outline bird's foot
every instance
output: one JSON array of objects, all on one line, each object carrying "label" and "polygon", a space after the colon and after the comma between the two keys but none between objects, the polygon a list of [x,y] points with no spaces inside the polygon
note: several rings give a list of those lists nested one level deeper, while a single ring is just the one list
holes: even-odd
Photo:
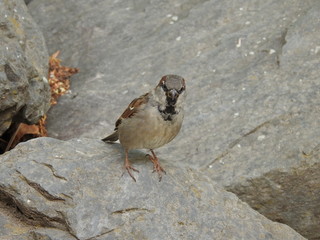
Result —
[{"label": "bird's foot", "polygon": [[147,154],[147,155],[151,161],[152,161],[154,166],[153,167],[153,172],[157,172],[159,177],[159,183],[162,179],[162,173],[166,174],[166,172],[161,166],[158,160],[158,159],[152,151],[153,155],[152,157],[150,154]]},{"label": "bird's foot", "polygon": [[[124,167],[127,171],[128,173],[135,182],[136,182],[136,180],[132,173],[132,171],[138,172],[139,174],[139,170],[138,170],[134,168],[129,164],[125,164]],[[122,176],[124,174],[123,172]]]}]

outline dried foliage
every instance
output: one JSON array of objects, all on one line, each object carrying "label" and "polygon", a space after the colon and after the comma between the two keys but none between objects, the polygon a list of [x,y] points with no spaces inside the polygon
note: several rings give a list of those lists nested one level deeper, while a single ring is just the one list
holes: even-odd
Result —
[{"label": "dried foliage", "polygon": [[[32,138],[41,137],[47,136],[47,131],[45,127],[46,119],[46,115],[44,115],[37,124],[29,125],[24,123],[16,124],[12,125],[4,135],[0,139],[0,153],[7,151],[13,148],[20,142],[28,140]],[[51,97],[50,104],[53,105],[57,104],[57,99],[68,91],[70,87],[70,81],[69,79],[71,76],[79,71],[77,68],[73,68],[61,66],[61,61],[62,60],[58,59],[59,51],[57,51],[50,57],[49,62],[49,67],[48,80],[50,85],[51,91]]]},{"label": "dried foliage", "polygon": [[57,58],[60,52],[61,51],[58,51],[52,55],[49,60],[49,82],[51,89],[51,105],[53,105],[57,103],[57,99],[62,95],[63,95],[69,90],[70,86],[70,82],[69,78],[74,74],[80,71],[76,68],[65,67],[60,65],[61,60]]},{"label": "dried foliage", "polygon": [[5,151],[7,151],[14,147],[15,146],[20,142],[28,140],[28,139],[41,136],[40,131],[40,127],[37,125],[29,125],[24,123],[20,123],[17,128],[15,132],[12,135],[6,147]]}]

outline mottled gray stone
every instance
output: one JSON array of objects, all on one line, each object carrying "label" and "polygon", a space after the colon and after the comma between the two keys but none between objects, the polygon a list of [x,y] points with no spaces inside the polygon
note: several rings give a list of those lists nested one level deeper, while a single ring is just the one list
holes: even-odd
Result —
[{"label": "mottled gray stone", "polygon": [[[320,5],[317,4],[303,14],[287,31],[281,55],[279,59],[280,63],[279,69],[276,73],[281,72],[280,76],[275,76],[279,84],[276,86],[282,85],[284,91],[281,95],[274,92],[272,96],[268,96],[270,102],[278,101],[287,112],[274,117],[270,118],[231,143],[224,152],[217,156],[210,166],[209,171],[213,180],[224,185],[226,189],[235,193],[254,208],[272,220],[282,222],[287,224],[309,239],[320,239],[320,127],[320,109],[317,105],[320,101],[319,87],[320,41],[319,17]],[[292,104],[287,104],[290,100]]]},{"label": "mottled gray stone", "polygon": [[50,95],[50,90],[48,82],[46,78],[48,73],[48,55],[43,36],[30,15],[23,0],[14,0],[10,1],[0,1],[0,135],[9,128],[12,122],[22,122],[35,123],[45,114],[49,107]]},{"label": "mottled gray stone", "polygon": [[[66,139],[77,137],[102,138],[112,131],[114,122],[131,100],[153,87],[163,74],[174,73],[186,77],[188,96],[185,121],[181,132],[173,142],[159,149],[160,156],[173,162],[178,166],[191,166],[209,173],[213,179],[239,195],[251,205],[272,219],[285,222],[309,238],[319,238],[319,223],[318,178],[316,174],[319,170],[315,157],[310,160],[310,152],[315,153],[319,143],[319,86],[320,45],[319,22],[320,1],[316,0],[279,1],[275,0],[225,1],[152,1],[55,1],[55,6],[44,0],[34,0],[29,6],[34,17],[44,31],[50,51],[62,50],[62,57],[66,65],[80,67],[80,72],[72,83],[72,94],[63,96],[58,106],[50,110],[48,128],[51,136]],[[265,176],[272,176],[268,186],[262,182]],[[282,193],[277,193],[277,184],[281,185]],[[293,181],[298,189],[291,189]],[[294,174],[295,165],[300,175]],[[303,182],[312,182],[312,188]]]},{"label": "mottled gray stone", "polygon": [[[49,138],[40,138],[19,144],[14,150],[0,156],[0,193],[19,210],[19,214],[28,219],[29,224],[39,225],[67,231],[78,239],[235,239],[305,239],[286,225],[273,222],[253,210],[234,195],[223,190],[217,185],[210,182],[209,178],[195,170],[174,167],[167,161],[161,160],[167,172],[160,183],[156,174],[152,172],[152,163],[148,161],[142,152],[136,151],[130,155],[133,165],[140,170],[140,174],[135,174],[138,182],[134,182],[128,174],[122,175],[123,153],[118,144],[110,145],[97,140],[83,139],[73,139],[66,142]],[[45,235],[49,239],[55,239]]]},{"label": "mottled gray stone", "polygon": [[[188,102],[184,127],[173,147],[167,145],[167,156],[175,156],[176,162],[185,162],[196,167],[205,166],[222,153],[229,144],[264,122],[286,113],[303,109],[312,96],[316,96],[316,90],[318,73],[307,71],[304,76],[295,73],[289,69],[283,70],[279,65],[286,34],[316,1],[293,1],[289,3],[276,1],[231,1],[228,5],[220,1],[176,1],[174,5],[164,1],[130,1],[113,3],[112,1],[56,1],[54,6],[44,0],[35,0],[30,5],[31,12],[44,32],[50,52],[61,48],[64,64],[79,67],[81,71],[72,82],[72,94],[63,97],[58,105],[49,112],[48,127],[51,136],[66,139],[78,136],[100,138],[111,132],[114,126],[114,122],[131,100],[154,87],[162,75],[173,72],[187,78]],[[61,128],[61,122],[69,128]],[[237,46],[241,37],[241,47]]]},{"label": "mottled gray stone", "polygon": [[39,227],[41,226],[34,226],[27,223],[28,222],[25,216],[23,216],[15,206],[15,204],[9,199],[3,195],[3,192],[0,192],[0,240],[62,240],[74,240],[76,239],[66,232],[58,229]]},{"label": "mottled gray stone", "polygon": [[28,4],[33,0],[24,0],[25,3]]},{"label": "mottled gray stone", "polygon": [[319,125],[314,119],[320,119],[320,110],[310,109],[306,118],[306,113],[298,113],[286,115],[269,121],[262,125],[253,132],[237,141],[219,158],[213,163],[208,171],[215,182],[219,182],[229,191],[233,192],[239,196],[239,198],[248,203],[255,209],[272,220],[281,222],[287,224],[305,236],[309,239],[320,239],[320,214],[320,145],[314,141],[320,134]]}]

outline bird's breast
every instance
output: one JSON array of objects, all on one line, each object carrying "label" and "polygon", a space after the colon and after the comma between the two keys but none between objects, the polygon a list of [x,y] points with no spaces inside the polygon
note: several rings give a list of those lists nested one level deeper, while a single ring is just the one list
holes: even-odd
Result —
[{"label": "bird's breast", "polygon": [[137,113],[132,117],[127,119],[124,119],[118,129],[119,135],[119,139],[124,148],[128,149],[154,149],[162,146],[174,139],[180,130],[182,124],[183,118],[183,112],[182,110],[173,115],[171,120],[165,120],[162,115],[156,107],[147,106],[145,110]]}]

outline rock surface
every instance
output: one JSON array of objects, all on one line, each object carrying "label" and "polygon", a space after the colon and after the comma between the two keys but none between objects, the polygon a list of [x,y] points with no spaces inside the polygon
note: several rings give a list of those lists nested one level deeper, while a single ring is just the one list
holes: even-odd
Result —
[{"label": "rock surface", "polygon": [[34,0],[30,5],[31,12],[44,31],[50,51],[62,50],[62,56],[66,64],[79,67],[81,72],[72,83],[72,94],[63,98],[58,106],[50,111],[48,126],[52,136],[64,139],[79,137],[101,138],[112,131],[114,122],[131,100],[149,90],[164,74],[175,73],[187,78],[188,104],[183,129],[175,141],[159,150],[162,158],[174,160],[177,165],[191,166],[209,173],[213,179],[239,195],[244,200],[270,218],[289,224],[309,239],[320,239],[319,190],[320,183],[317,149],[319,143],[319,91],[320,39],[319,20],[320,2],[316,0],[294,0],[290,2],[271,0],[233,1],[195,1],[191,0],[163,1],[57,1],[54,6],[43,0]]},{"label": "rock surface", "polygon": [[272,72],[273,83],[269,80],[266,81],[273,84],[273,91],[268,94],[264,102],[264,106],[272,106],[276,112],[280,106],[284,109],[275,116],[271,115],[252,129],[230,143],[220,155],[216,156],[207,170],[211,175],[213,180],[222,184],[226,189],[235,193],[254,208],[272,220],[286,223],[309,239],[320,239],[320,127],[320,108],[316,105],[320,102],[319,85],[319,73],[317,69],[320,64],[320,20],[319,16],[320,6],[319,2],[310,9],[304,12],[286,31],[285,41],[279,61],[279,69]]},{"label": "rock surface", "polygon": [[[39,138],[19,145],[12,151],[0,156],[0,195],[3,202],[15,209],[10,217],[16,217],[43,228],[30,231],[27,227],[13,226],[9,224],[3,224],[7,219],[0,216],[0,231],[6,233],[12,231],[21,232],[13,239],[38,239],[27,237],[37,234],[45,239],[75,239],[259,239],[305,239],[286,225],[273,222],[251,209],[248,205],[240,201],[236,196],[221,189],[218,185],[211,183],[209,178],[195,170],[186,170],[172,166],[169,162],[161,160],[167,172],[160,183],[156,174],[152,173],[152,164],[146,159],[144,154],[138,151],[132,153],[130,157],[132,162],[140,171],[136,183],[126,174],[122,175],[123,152],[118,144],[109,145],[97,140],[83,139],[75,139],[64,141],[48,138]],[[64,236],[60,230],[65,231]]]},{"label": "rock surface", "polygon": [[[276,1],[234,1],[228,5],[219,1],[175,1],[175,5],[164,1],[130,1],[124,2],[56,1],[55,5],[43,0],[36,0],[30,3],[30,10],[44,32],[50,51],[62,50],[62,57],[65,64],[79,67],[81,72],[72,83],[73,94],[62,98],[59,105],[50,111],[48,128],[52,136],[64,139],[80,136],[100,138],[111,132],[115,121],[131,100],[154,87],[162,75],[172,72],[187,78],[188,102],[187,113],[183,130],[174,148],[167,147],[170,156],[175,155],[178,162],[188,158],[187,164],[199,167],[207,165],[224,151],[228,145],[264,122],[286,113],[299,110],[317,96],[318,74],[310,65],[306,68],[297,68],[302,63],[317,62],[319,53],[315,54],[317,43],[316,39],[304,47],[305,58],[291,50],[287,51],[282,48],[296,42],[286,44],[287,34],[311,7],[316,7],[318,1],[292,1],[288,3]],[[61,128],[62,121],[69,129]],[[293,64],[299,58],[298,66]],[[192,149],[187,143],[194,143]],[[289,59],[293,66],[288,66]]]},{"label": "rock surface", "polygon": [[[272,220],[288,224],[309,239],[320,239],[320,162],[320,145],[312,139],[317,139],[320,133],[319,124],[314,120],[320,118],[320,113],[318,109],[312,109],[307,113],[303,112],[299,113],[286,115],[269,121],[262,125],[253,132],[238,140],[235,145],[229,148],[222,157],[217,159],[207,171],[215,182],[221,183],[227,190],[237,194],[239,198],[248,203],[255,209]],[[289,139],[292,141],[285,141]]]},{"label": "rock surface", "polygon": [[46,47],[43,36],[31,17],[23,0],[0,1],[0,96],[0,136],[8,129],[12,122],[22,122],[35,123],[45,114],[49,107],[50,95],[50,90],[48,82],[46,78],[48,71],[48,56]]},{"label": "rock surface", "polygon": [[62,231],[58,229],[48,228],[41,227],[27,224],[24,217],[17,211],[12,203],[0,193],[0,201],[1,199],[0,208],[0,240],[61,240],[77,240],[66,232]]}]

